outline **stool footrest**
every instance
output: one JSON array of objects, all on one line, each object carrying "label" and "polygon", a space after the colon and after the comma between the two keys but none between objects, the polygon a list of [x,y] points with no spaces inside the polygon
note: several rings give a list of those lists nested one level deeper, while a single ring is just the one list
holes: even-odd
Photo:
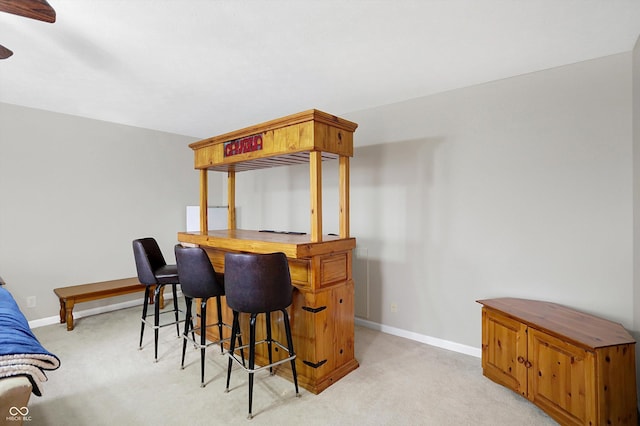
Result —
[{"label": "stool footrest", "polygon": [[[146,320],[145,318],[141,318],[141,322],[142,322],[153,329],[157,329],[168,326],[173,325],[184,322],[186,320],[182,319],[177,321],[173,321],[155,326],[154,321],[149,321],[149,319],[154,317],[156,315],[152,314],[148,314]],[[170,313],[175,313],[175,311],[173,310],[167,310],[169,311],[160,312],[160,315]],[[180,313],[183,311],[179,310],[176,312]]]},{"label": "stool footrest", "polygon": [[[251,369],[247,367],[242,360],[238,359],[236,355],[230,351],[226,351],[225,354],[245,371],[249,373],[253,373],[287,362],[294,360],[297,356],[295,354],[286,358],[276,361],[266,365]],[[288,348],[276,340],[272,340],[271,343],[276,345],[282,349],[288,352],[290,348]],[[234,351],[240,351],[246,349],[250,347],[250,345],[244,345],[242,346],[235,347]],[[255,343],[255,346],[268,343],[268,340],[262,340]]]},{"label": "stool footrest", "polygon": [[[214,341],[210,341],[204,345],[192,338],[187,334],[202,330],[199,327],[197,328],[192,328],[186,331],[188,332],[182,334],[182,337],[186,340],[190,342],[199,349],[205,348],[214,345],[230,341],[231,337],[224,338]],[[220,325],[229,329],[232,329],[232,327],[225,323],[215,323],[204,326],[206,327],[204,328],[217,327]]]}]

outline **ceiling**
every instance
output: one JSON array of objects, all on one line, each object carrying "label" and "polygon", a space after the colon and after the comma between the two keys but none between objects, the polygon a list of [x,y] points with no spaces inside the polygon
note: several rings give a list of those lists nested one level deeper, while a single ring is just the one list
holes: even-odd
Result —
[{"label": "ceiling", "polygon": [[640,32],[640,1],[634,0],[338,0],[48,0],[58,15],[54,25],[0,12],[0,43],[15,52],[11,58],[0,61],[0,102],[9,103],[202,138],[215,135],[314,107],[338,115],[422,96],[632,50]]}]

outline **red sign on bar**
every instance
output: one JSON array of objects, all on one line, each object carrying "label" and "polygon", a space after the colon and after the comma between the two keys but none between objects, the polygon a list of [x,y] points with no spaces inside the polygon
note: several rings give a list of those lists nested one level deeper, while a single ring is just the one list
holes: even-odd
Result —
[{"label": "red sign on bar", "polygon": [[228,157],[240,154],[256,151],[262,150],[263,144],[262,135],[258,134],[230,141],[224,143],[224,157]]}]

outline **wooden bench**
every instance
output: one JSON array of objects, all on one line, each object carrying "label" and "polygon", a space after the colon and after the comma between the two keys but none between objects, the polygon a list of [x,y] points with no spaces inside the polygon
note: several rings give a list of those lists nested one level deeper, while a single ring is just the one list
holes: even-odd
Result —
[{"label": "wooden bench", "polygon": [[[66,323],[68,332],[74,329],[73,309],[76,303],[80,303],[137,292],[144,292],[145,286],[140,283],[137,277],[128,278],[58,288],[54,289],[54,293],[58,296],[60,303],[60,323]],[[154,303],[153,296],[154,293],[152,288],[149,297],[149,303]],[[160,308],[164,306],[163,294],[160,292]]]}]

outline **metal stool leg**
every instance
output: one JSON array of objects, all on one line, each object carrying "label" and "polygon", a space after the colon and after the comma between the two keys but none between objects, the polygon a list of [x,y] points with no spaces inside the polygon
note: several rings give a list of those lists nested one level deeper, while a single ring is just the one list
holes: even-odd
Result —
[{"label": "metal stool leg", "polygon": [[222,340],[223,340],[223,328],[222,311],[220,295],[216,297],[217,311],[217,317],[220,345],[221,353],[225,352],[224,351],[224,348]]},{"label": "metal stool leg", "polygon": [[179,310],[178,305],[177,290],[176,286],[178,285],[174,284],[172,285],[173,301],[174,309],[176,325],[177,336],[180,337],[179,324]]},{"label": "metal stool leg", "polygon": [[[273,364],[272,349],[272,336],[271,327],[270,312],[266,312],[265,315],[266,334],[266,338],[268,350],[268,354],[269,364]],[[270,365],[269,369],[270,375],[273,375],[273,369]]]},{"label": "metal stool leg", "polygon": [[[185,296],[186,311],[185,324],[184,328],[182,353],[181,368],[184,369],[184,364],[187,342],[187,338],[189,331],[189,326],[191,323],[191,329],[193,329],[193,324],[191,314],[192,316],[192,299]],[[193,334],[193,330],[192,331]]]},{"label": "metal stool leg", "polygon": [[[235,341],[239,334],[239,322],[238,318],[240,313],[233,311],[233,316],[232,327],[229,352],[231,356],[229,356],[228,364],[227,379],[225,392],[229,391],[230,378],[232,367],[233,360],[232,358],[235,348]],[[243,356],[243,366],[244,364],[244,354]],[[240,341],[240,347],[242,344]]]},{"label": "metal stool leg", "polygon": [[255,364],[255,353],[256,331],[255,329],[256,325],[256,318],[257,314],[251,314],[250,319],[250,332],[249,355],[249,404],[248,419],[252,419],[252,399],[253,393],[254,375],[253,371]]},{"label": "metal stool leg", "polygon": [[242,362],[243,367],[246,367],[246,362],[245,358],[244,349],[242,348],[243,344],[242,339],[242,334],[240,329],[239,320],[238,321],[237,327],[235,335],[238,341],[238,347],[240,347],[241,356]]},{"label": "metal stool leg", "polygon": [[201,308],[200,319],[200,342],[201,364],[201,387],[205,387],[204,380],[205,362],[206,340],[207,310],[207,298],[201,299],[201,303],[200,310]]},{"label": "metal stool leg", "polygon": [[150,287],[146,285],[145,291],[143,307],[143,310],[141,320],[141,327],[140,338],[139,349],[142,349],[142,345],[145,325],[145,321],[146,319],[148,306]]},{"label": "metal stool leg", "polygon": [[[238,324],[237,338],[239,343],[240,348],[241,347],[243,346],[241,334],[240,329]],[[243,367],[246,367],[244,351],[244,349],[241,349],[241,355],[242,363]]]},{"label": "metal stool leg", "polygon": [[[289,352],[289,356],[294,356],[295,352],[294,352],[292,335],[290,325],[289,317],[286,309],[282,309],[284,321],[285,329],[287,340],[287,344]],[[296,396],[298,397],[300,396],[298,386],[296,367],[295,363],[295,359],[291,359],[291,366],[294,384],[295,386]]]},{"label": "metal stool leg", "polygon": [[157,285],[155,291],[154,324],[154,362],[157,362],[158,358],[158,351],[159,329],[160,306],[159,299],[159,295],[165,285]]}]

